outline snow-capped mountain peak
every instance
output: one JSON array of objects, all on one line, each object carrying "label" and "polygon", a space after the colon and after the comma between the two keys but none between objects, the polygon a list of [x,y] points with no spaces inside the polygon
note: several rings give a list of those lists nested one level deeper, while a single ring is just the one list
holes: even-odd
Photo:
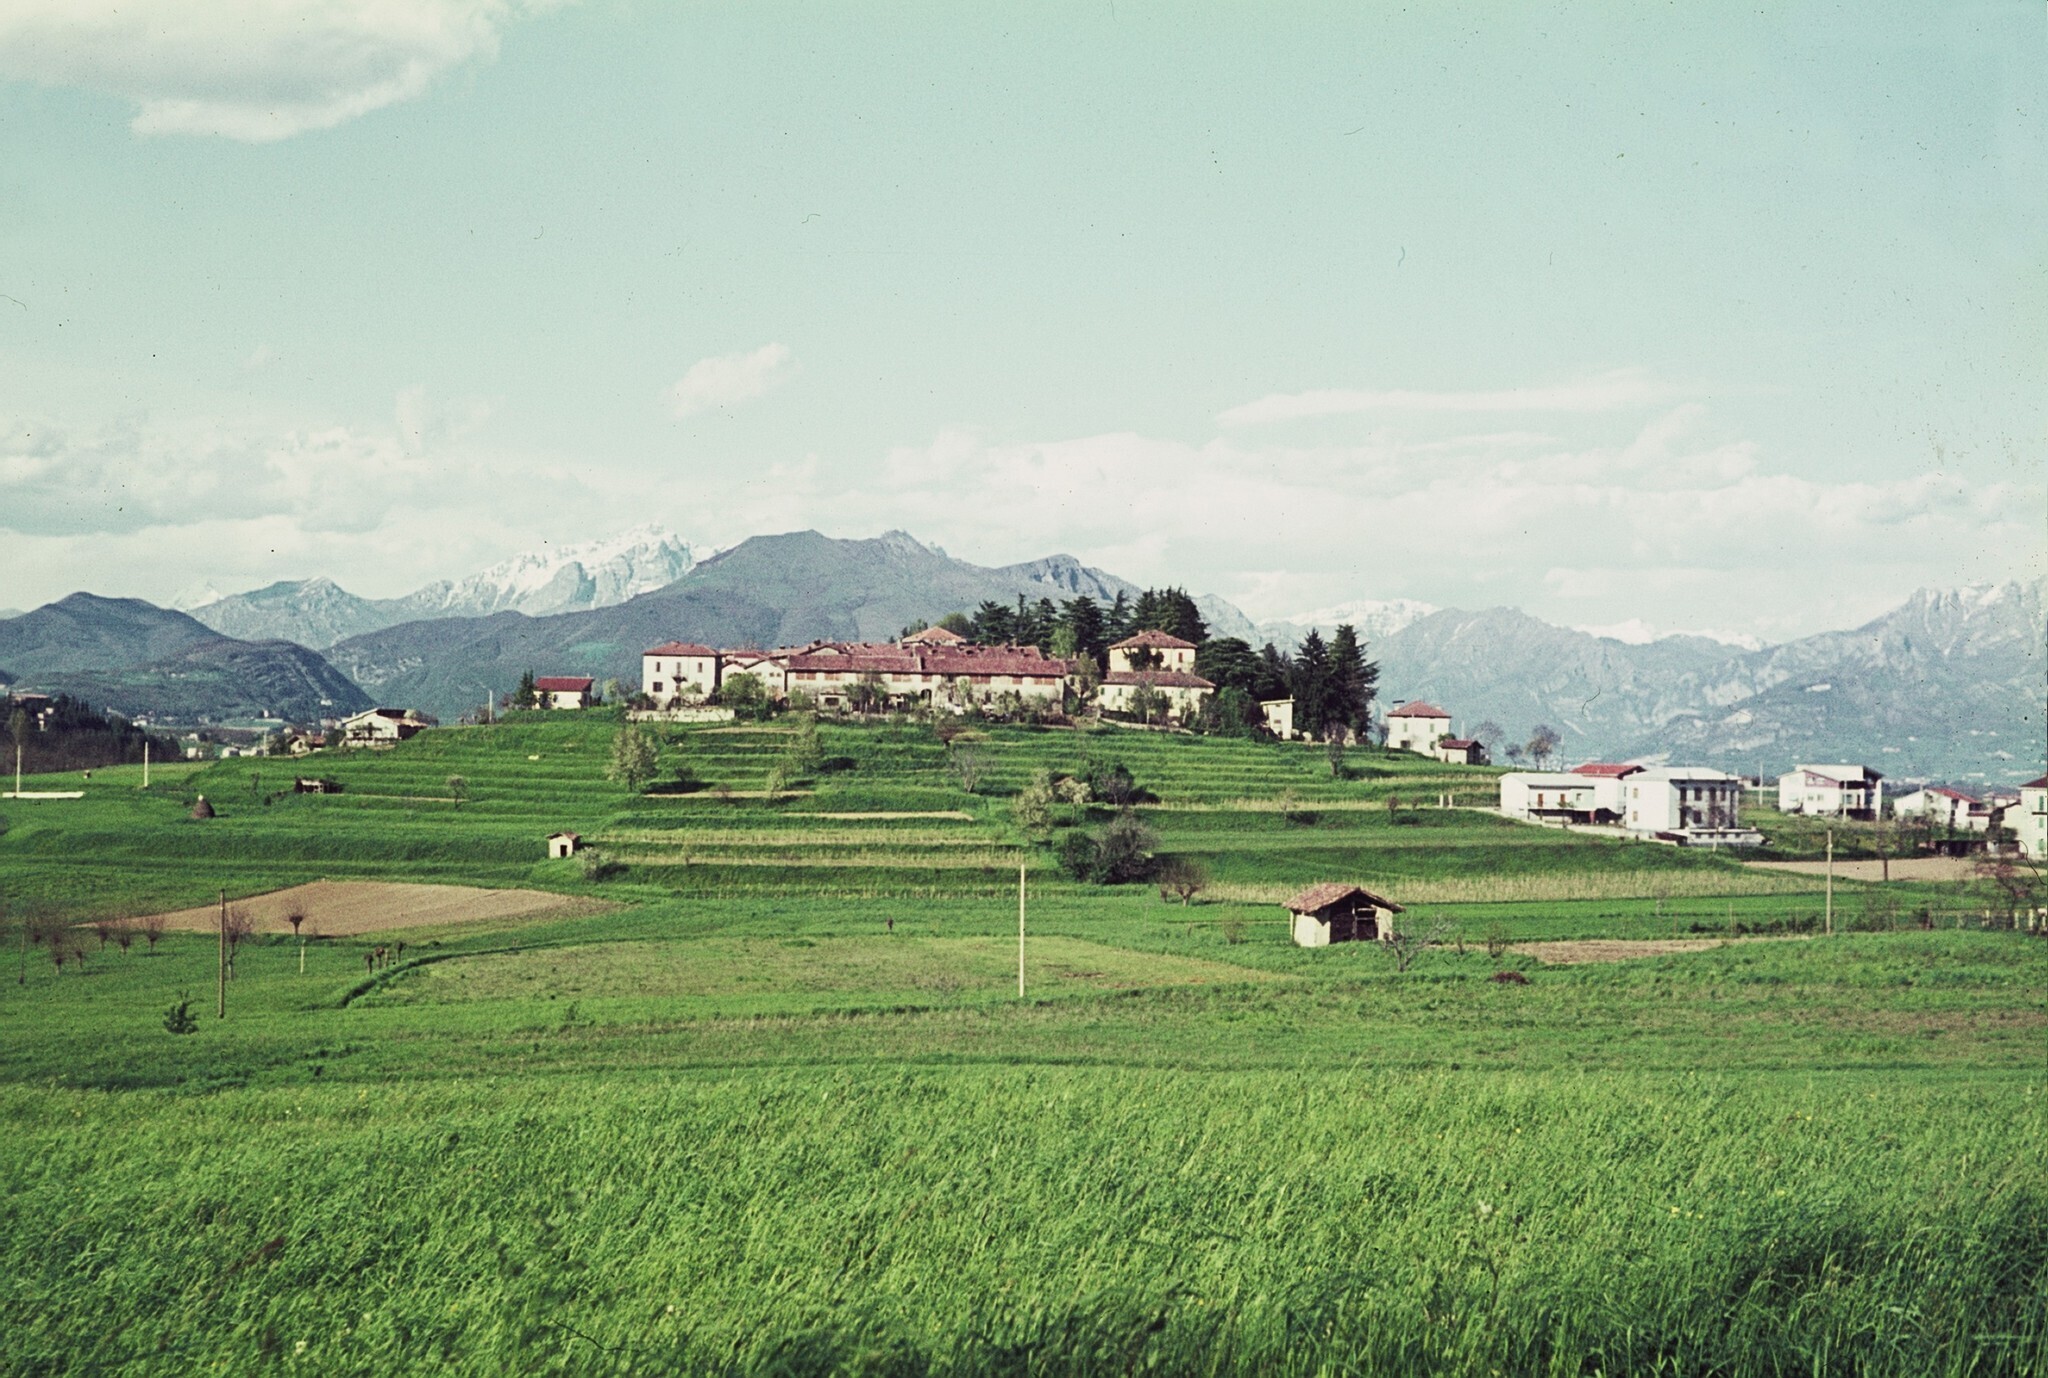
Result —
[{"label": "snow-capped mountain peak", "polygon": [[479,615],[511,610],[538,615],[610,606],[672,583],[695,566],[690,547],[666,529],[647,525],[604,539],[525,552],[463,579],[430,584],[404,599],[420,616]]}]

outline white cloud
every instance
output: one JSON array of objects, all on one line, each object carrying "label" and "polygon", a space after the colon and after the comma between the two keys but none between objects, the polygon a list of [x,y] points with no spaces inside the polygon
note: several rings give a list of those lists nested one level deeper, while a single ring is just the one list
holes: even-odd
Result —
[{"label": "white cloud", "polygon": [[794,354],[785,344],[771,343],[749,352],[703,358],[691,366],[666,394],[676,417],[682,418],[705,411],[733,406],[760,397],[782,385],[795,375],[798,366]]},{"label": "white cloud", "polygon": [[419,97],[441,74],[464,63],[495,57],[504,25],[555,0],[154,0],[11,0],[0,8],[0,75],[47,85],[75,86],[116,96],[137,107],[130,128],[143,135],[211,135],[260,144],[335,126],[368,112]]},{"label": "white cloud", "polygon": [[1329,389],[1273,394],[1221,411],[1217,421],[1227,426],[1243,426],[1339,415],[1386,411],[1454,413],[1503,413],[1526,412],[1586,413],[1615,411],[1654,405],[1669,398],[1673,390],[1636,370],[1621,370],[1567,384],[1486,391],[1446,391]]}]

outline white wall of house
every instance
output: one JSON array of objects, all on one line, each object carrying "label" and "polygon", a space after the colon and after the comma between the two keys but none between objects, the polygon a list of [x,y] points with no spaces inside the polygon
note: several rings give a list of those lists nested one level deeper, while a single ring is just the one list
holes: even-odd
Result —
[{"label": "white wall of house", "polygon": [[648,653],[643,655],[641,691],[662,705],[678,695],[688,696],[691,689],[698,697],[709,697],[718,686],[719,657],[715,655],[681,655]]},{"label": "white wall of house", "polygon": [[2020,848],[2025,856],[2034,860],[2048,859],[2048,777],[2044,777],[2044,783],[2030,784],[2020,789],[2020,803],[2007,813],[2007,822],[2015,831]]},{"label": "white wall of house", "polygon": [[1294,719],[1294,701],[1290,698],[1262,701],[1260,705],[1266,728],[1282,740],[1293,740],[1295,736]]},{"label": "white wall of house", "polygon": [[[1167,700],[1169,720],[1185,721],[1199,713],[1202,704],[1211,691],[1197,687],[1173,685],[1153,685],[1154,690]],[[1132,711],[1132,702],[1140,685],[1133,683],[1113,683],[1105,681],[1097,689],[1097,706],[1104,711],[1126,713]]]}]

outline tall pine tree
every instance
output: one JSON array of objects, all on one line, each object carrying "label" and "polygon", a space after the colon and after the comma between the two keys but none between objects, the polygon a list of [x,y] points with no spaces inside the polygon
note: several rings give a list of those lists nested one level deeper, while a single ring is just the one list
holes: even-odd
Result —
[{"label": "tall pine tree", "polygon": [[1292,695],[1295,704],[1294,717],[1297,730],[1311,736],[1322,736],[1335,714],[1334,675],[1329,649],[1316,629],[1310,629],[1293,660]]},{"label": "tall pine tree", "polygon": [[1367,735],[1376,691],[1378,666],[1366,659],[1354,625],[1342,624],[1336,630],[1330,645],[1332,688],[1331,710],[1338,719],[1362,739]]}]

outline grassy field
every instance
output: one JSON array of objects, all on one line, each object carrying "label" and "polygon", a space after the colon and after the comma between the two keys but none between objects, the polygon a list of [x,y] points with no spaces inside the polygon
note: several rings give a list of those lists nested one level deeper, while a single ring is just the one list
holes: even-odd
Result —
[{"label": "grassy field", "polygon": [[[598,717],[429,732],[393,752],[300,762],[234,760],[140,790],[139,771],[95,771],[84,799],[1,804],[0,889],[16,914],[138,914],[329,877],[529,887],[618,901],[612,911],[408,930],[397,961],[365,966],[380,937],[251,940],[216,1019],[214,940],[184,932],[55,967],[46,945],[8,945],[0,1019],[0,1371],[960,1373],[2048,1373],[2048,942],[1980,926],[1978,898],[1957,885],[1837,885],[1837,936],[1805,936],[1820,881],[1745,870],[1735,859],[1522,826],[1438,800],[1484,801],[1491,773],[1355,752],[1338,779],[1317,751],[1121,732],[990,731],[978,791],[966,792],[928,728],[824,725],[818,767],[780,799],[761,797],[788,731],[678,729],[663,744],[699,787],[637,797],[603,779],[615,722]],[[1128,765],[1163,853],[1199,858],[1214,882],[1195,904],[1069,881],[1010,822],[1009,797],[1037,767],[1076,772],[1090,759]],[[1274,899],[1333,877],[1374,884],[1446,937],[1404,969],[1376,945],[1296,949]],[[1484,940],[1700,936],[1743,941],[1604,966],[1547,967]],[[548,831],[577,829],[624,870],[601,882],[540,854]],[[1017,866],[1029,872],[1028,999],[1015,997]],[[286,794],[298,771],[341,780],[338,796]],[[167,1033],[166,1010],[188,999],[198,1032]],[[1101,826],[1108,812],[1067,809],[1066,826]],[[220,816],[187,817],[201,791]]]}]

